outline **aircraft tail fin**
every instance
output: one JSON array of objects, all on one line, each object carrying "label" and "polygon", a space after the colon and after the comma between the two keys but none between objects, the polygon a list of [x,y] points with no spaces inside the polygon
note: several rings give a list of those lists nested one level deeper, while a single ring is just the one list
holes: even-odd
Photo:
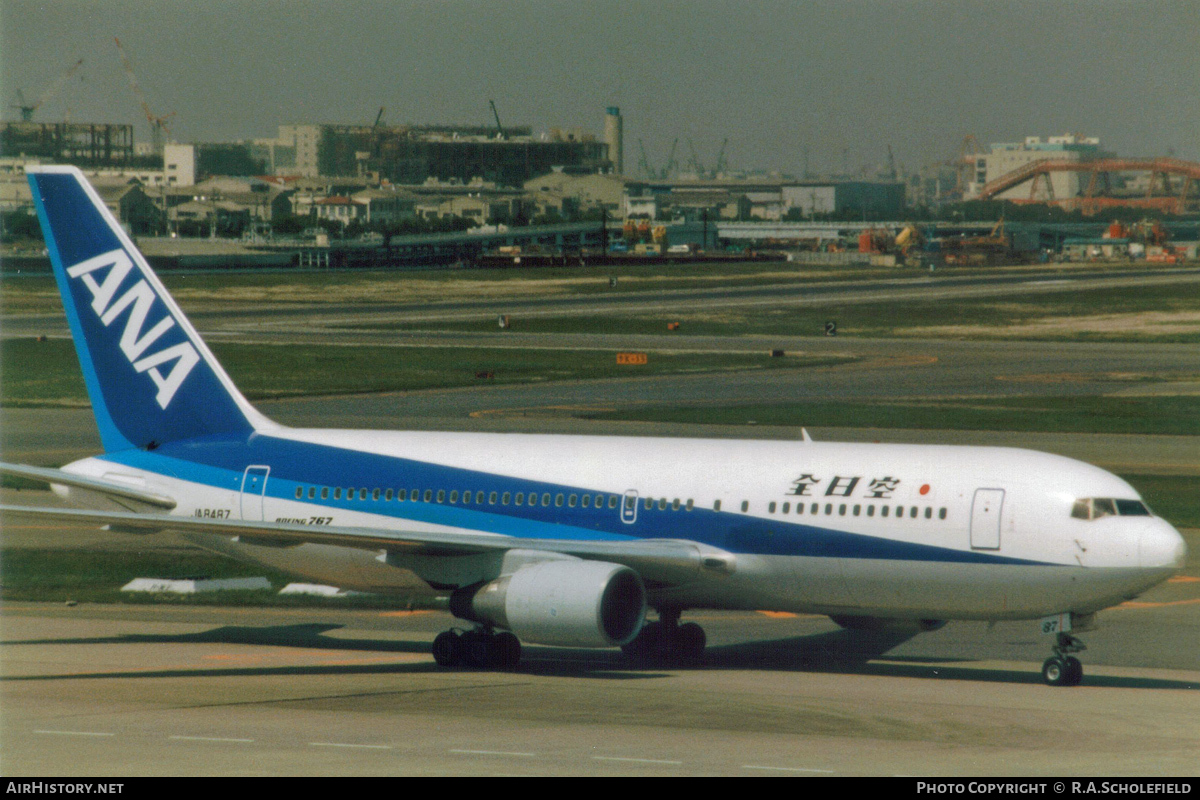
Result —
[{"label": "aircraft tail fin", "polygon": [[167,442],[215,434],[246,433],[271,424],[244,399],[105,204],[78,168],[62,166],[29,167],[26,171],[105,451],[154,447]]}]

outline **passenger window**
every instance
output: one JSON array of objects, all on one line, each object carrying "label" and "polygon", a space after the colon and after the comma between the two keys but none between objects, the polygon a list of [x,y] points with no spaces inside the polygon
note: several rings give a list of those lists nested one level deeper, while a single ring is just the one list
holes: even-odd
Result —
[{"label": "passenger window", "polygon": [[[608,506],[610,509],[614,509],[617,507],[618,499],[616,495],[610,495],[608,501]],[[599,498],[596,504],[599,505]]]},{"label": "passenger window", "polygon": [[295,499],[303,499],[304,490],[302,486],[297,486],[295,492]]},{"label": "passenger window", "polygon": [[828,515],[832,515],[833,511],[833,507],[832,504],[826,504],[825,509],[825,514]]},{"label": "passenger window", "polygon": [[924,512],[924,516],[927,520],[932,518],[932,508],[927,507]]},{"label": "passenger window", "polygon": [[769,513],[775,514],[777,505],[775,501],[771,501],[768,506]]},{"label": "passenger window", "polygon": [[502,505],[507,506],[510,502],[511,495],[508,491],[502,494],[501,503]]},{"label": "passenger window", "polygon": [[309,487],[308,492],[308,499],[315,499],[316,495],[316,488],[314,485],[313,487]]},{"label": "passenger window", "polygon": [[867,517],[874,517],[875,508],[873,504],[867,506]]},{"label": "passenger window", "polygon": [[372,491],[372,500],[377,501],[380,499],[380,494],[381,490],[377,488]]},{"label": "passenger window", "polygon": [[741,511],[744,513],[748,511],[749,505],[748,501],[743,500],[741,504]]},{"label": "passenger window", "polygon": [[334,489],[334,500],[340,500],[342,493],[342,489],[339,487]]},{"label": "passenger window", "polygon": [[361,488],[359,491],[359,500],[364,502],[367,498],[368,494],[368,490],[365,488]]},{"label": "passenger window", "polygon": [[881,516],[885,518],[889,516],[889,511],[890,507],[885,505],[881,506]]},{"label": "passenger window", "polygon": [[551,501],[551,497],[550,493],[543,493],[541,501],[542,506],[549,507]]},{"label": "passenger window", "polygon": [[321,499],[326,501],[329,497],[329,487],[322,487],[321,492]]},{"label": "passenger window", "polygon": [[437,495],[437,501],[439,504],[445,502],[445,490],[438,490]]},{"label": "passenger window", "polygon": [[556,507],[562,507],[564,502],[564,495],[561,493],[559,493],[555,496],[554,503]]},{"label": "passenger window", "polygon": [[403,489],[397,490],[396,498],[398,502],[402,502],[407,500],[407,490]]},{"label": "passenger window", "polygon": [[801,515],[804,514],[805,508],[804,503],[796,503],[796,513]]},{"label": "passenger window", "polygon": [[945,520],[947,516],[947,509],[943,507],[939,511],[939,520]]},{"label": "passenger window", "polygon": [[719,499],[714,500],[713,510],[717,512],[721,511],[721,500]]},{"label": "passenger window", "polygon": [[515,506],[522,506],[524,501],[524,493],[518,492],[515,496]]},{"label": "passenger window", "polygon": [[652,498],[646,497],[644,500],[644,508],[647,510],[652,510],[654,502]]},{"label": "passenger window", "polygon": [[790,512],[790,502],[784,502],[782,506],[782,513],[786,515]]},{"label": "passenger window", "polygon": [[672,501],[672,510],[677,511],[680,509],[681,503],[680,499],[677,498]]},{"label": "passenger window", "polygon": [[694,507],[693,499],[689,498],[686,503],[686,511],[692,511]]},{"label": "passenger window", "polygon": [[494,505],[497,501],[497,492],[493,491],[488,494],[488,503]]},{"label": "passenger window", "polygon": [[426,489],[423,495],[423,499],[425,503],[431,502],[432,498],[432,490]]},{"label": "passenger window", "polygon": [[[455,490],[450,492],[449,501],[452,505],[457,503],[459,494],[457,490]],[[441,501],[439,492],[439,502]]]},{"label": "passenger window", "polygon": [[838,514],[845,517],[847,509],[847,504],[839,504]]},{"label": "passenger window", "polygon": [[[581,504],[582,508],[590,508],[591,494],[585,494],[581,496]],[[572,499],[574,496],[572,494]]]},{"label": "passenger window", "polygon": [[385,495],[385,501],[391,501],[393,498],[393,488],[387,488]]}]

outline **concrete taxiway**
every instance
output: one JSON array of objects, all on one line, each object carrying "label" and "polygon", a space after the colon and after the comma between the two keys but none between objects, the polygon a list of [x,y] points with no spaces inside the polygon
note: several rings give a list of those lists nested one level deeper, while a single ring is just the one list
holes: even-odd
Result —
[{"label": "concrete taxiway", "polygon": [[[1154,595],[1159,611],[1138,606],[1110,611],[1111,628],[1090,635],[1085,686],[1061,690],[1041,685],[1038,667],[1049,646],[1031,625],[958,623],[925,635],[849,634],[820,617],[707,612],[690,615],[706,627],[712,644],[703,663],[684,667],[632,667],[617,653],[530,647],[515,673],[437,669],[427,651],[432,637],[451,623],[444,613],[10,605],[3,616],[3,773],[7,775],[806,775],[1196,775],[1200,736],[1200,668],[1195,584],[1169,584]],[[1138,645],[1160,635],[1188,652],[1157,652]]]}]

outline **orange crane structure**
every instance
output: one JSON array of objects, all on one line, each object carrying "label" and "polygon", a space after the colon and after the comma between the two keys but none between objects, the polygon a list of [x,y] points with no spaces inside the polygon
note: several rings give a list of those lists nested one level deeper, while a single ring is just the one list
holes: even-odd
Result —
[{"label": "orange crane structure", "polygon": [[161,153],[163,148],[164,132],[168,138],[171,132],[167,121],[177,113],[171,112],[165,115],[159,116],[152,113],[144,94],[137,80],[128,57],[119,39],[114,38],[123,66],[135,95],[151,127],[153,148],[156,153]]},{"label": "orange crane structure", "polygon": [[[1010,200],[1019,204],[1046,203],[1070,210],[1080,210],[1086,215],[1093,215],[1114,207],[1154,209],[1167,213],[1184,213],[1200,208],[1200,193],[1194,191],[1200,179],[1200,163],[1171,158],[1145,159],[1122,159],[1110,158],[1087,161],[1072,161],[1049,159],[1035,161],[990,181],[981,188],[978,200],[994,199],[1000,194],[1023,184],[1029,183],[1029,197]],[[1111,174],[1122,172],[1150,172],[1146,193],[1141,196],[1118,196],[1114,194]],[[1056,199],[1050,177],[1055,172],[1071,172],[1090,173],[1082,195]],[[1172,178],[1177,178],[1176,187],[1172,187]]]}]

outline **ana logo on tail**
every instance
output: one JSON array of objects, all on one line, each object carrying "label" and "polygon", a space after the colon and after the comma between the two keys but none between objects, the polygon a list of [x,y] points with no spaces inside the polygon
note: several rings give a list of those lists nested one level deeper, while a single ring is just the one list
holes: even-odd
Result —
[{"label": "ana logo on tail", "polygon": [[[148,373],[158,388],[156,403],[165,410],[184,381],[201,359],[191,342],[183,342],[143,356],[150,347],[177,322],[169,313],[143,334],[145,324],[157,297],[144,278],[140,279],[120,297],[114,300],[121,285],[135,265],[124,250],[117,249],[82,261],[68,268],[67,273],[71,278],[81,280],[92,295],[91,307],[104,326],[108,327],[124,312],[129,311],[120,340],[120,347],[125,357],[138,373]],[[171,362],[175,363],[164,377],[161,367]],[[98,271],[106,268],[107,272],[97,282]]]}]

